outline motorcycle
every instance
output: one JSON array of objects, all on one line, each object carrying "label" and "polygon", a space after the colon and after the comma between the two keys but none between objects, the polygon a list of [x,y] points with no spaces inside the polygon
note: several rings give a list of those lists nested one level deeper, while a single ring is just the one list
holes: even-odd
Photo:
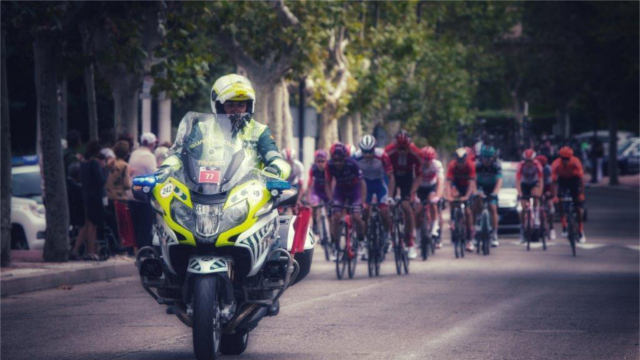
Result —
[{"label": "motorcycle", "polygon": [[315,239],[309,229],[310,211],[303,211],[296,216],[278,215],[278,207],[295,206],[296,193],[288,183],[263,170],[256,154],[256,145],[243,139],[237,127],[238,115],[219,115],[190,112],[181,121],[175,144],[163,165],[155,174],[135,177],[133,181],[133,195],[138,200],[150,203],[157,215],[152,246],[139,249],[135,257],[143,288],[160,304],[168,306],[167,313],[175,314],[185,325],[192,327],[194,352],[197,360],[216,359],[218,354],[237,355],[245,351],[249,341],[249,334],[265,316],[276,316],[279,311],[279,300],[288,288],[305,278],[310,270]]}]

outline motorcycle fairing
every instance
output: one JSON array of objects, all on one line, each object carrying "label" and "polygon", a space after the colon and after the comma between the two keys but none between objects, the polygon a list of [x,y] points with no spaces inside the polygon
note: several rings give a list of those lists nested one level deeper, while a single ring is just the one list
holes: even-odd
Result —
[{"label": "motorcycle fairing", "polygon": [[161,216],[168,225],[170,229],[181,235],[186,239],[179,241],[180,244],[184,245],[197,246],[192,232],[175,222],[171,215],[171,201],[179,201],[193,210],[193,205],[191,199],[190,192],[187,186],[174,177],[168,177],[165,181],[156,185],[153,190],[154,197],[164,212],[165,213]]},{"label": "motorcycle fairing", "polygon": [[250,254],[251,262],[251,270],[247,276],[254,276],[260,269],[268,254],[275,237],[274,234],[276,234],[278,226],[277,224],[278,214],[277,210],[273,210],[268,214],[259,219],[253,226],[241,234],[235,244],[236,247],[240,247],[246,249]]}]

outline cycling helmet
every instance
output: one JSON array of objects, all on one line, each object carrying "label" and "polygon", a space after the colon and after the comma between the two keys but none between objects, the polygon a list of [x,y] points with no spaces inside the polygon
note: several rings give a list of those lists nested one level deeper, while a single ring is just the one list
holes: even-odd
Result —
[{"label": "cycling helmet", "polygon": [[548,162],[548,160],[546,156],[542,155],[538,155],[536,158],[538,161],[542,166],[546,166]]},{"label": "cycling helmet", "polygon": [[484,145],[482,141],[478,141],[474,146],[473,148],[474,154],[479,155],[481,155],[482,150],[484,147]]},{"label": "cycling helmet", "polygon": [[435,159],[437,157],[437,153],[435,149],[431,146],[427,146],[422,148],[420,154],[423,159],[427,161],[431,161]]},{"label": "cycling helmet", "polygon": [[573,150],[568,146],[564,146],[558,151],[558,155],[562,158],[567,158],[565,159],[571,158],[574,154]]},{"label": "cycling helmet", "polygon": [[331,158],[334,159],[342,159],[348,156],[347,149],[344,144],[340,143],[341,142],[337,142],[332,145],[330,150]]},{"label": "cycling helmet", "polygon": [[403,130],[400,130],[395,136],[395,142],[398,147],[409,147],[411,143],[411,139],[410,136],[407,131]]},{"label": "cycling helmet", "polygon": [[211,107],[214,114],[225,114],[223,104],[227,101],[247,101],[247,112],[253,115],[255,102],[255,92],[249,80],[242,76],[235,74],[230,74],[221,77],[215,82],[212,88],[210,97]]},{"label": "cycling helmet", "polygon": [[537,155],[535,151],[532,149],[526,149],[522,154],[522,159],[526,161],[534,161]]},{"label": "cycling helmet", "polygon": [[462,162],[466,161],[467,157],[468,157],[468,153],[466,149],[467,148],[460,148],[455,151],[455,157],[458,162]]},{"label": "cycling helmet", "polygon": [[492,146],[482,146],[480,153],[480,156],[484,158],[491,158],[495,156],[496,155],[496,151],[494,147]]},{"label": "cycling helmet", "polygon": [[281,153],[283,158],[287,161],[291,162],[292,161],[295,159],[296,159],[296,153],[295,149],[289,148],[284,148]]},{"label": "cycling helmet", "polygon": [[327,152],[323,149],[319,149],[314,152],[314,158],[317,159],[326,159],[327,157]]},{"label": "cycling helmet", "polygon": [[376,145],[376,138],[371,135],[365,135],[361,140],[359,144],[360,149],[364,152],[371,152],[375,149]]}]

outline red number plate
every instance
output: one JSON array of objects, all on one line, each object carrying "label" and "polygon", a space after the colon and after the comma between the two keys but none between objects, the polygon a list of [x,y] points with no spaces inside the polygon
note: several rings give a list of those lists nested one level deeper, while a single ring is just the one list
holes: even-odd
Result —
[{"label": "red number plate", "polygon": [[216,169],[213,169],[205,167],[201,167],[200,169],[199,176],[199,183],[208,183],[219,184],[220,182],[220,171]]}]

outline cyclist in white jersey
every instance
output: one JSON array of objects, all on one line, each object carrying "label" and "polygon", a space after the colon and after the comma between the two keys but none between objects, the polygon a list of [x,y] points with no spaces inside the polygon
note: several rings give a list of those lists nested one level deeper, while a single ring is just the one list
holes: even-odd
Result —
[{"label": "cyclist in white jersey", "polygon": [[444,185],[445,181],[444,170],[442,163],[436,159],[437,153],[433,147],[428,146],[421,149],[420,154],[422,161],[421,174],[422,172],[422,180],[417,192],[417,198],[415,199],[414,210],[416,214],[416,223],[419,222],[422,201],[428,201],[430,209],[432,222],[431,227],[431,236],[438,236],[437,248],[442,248],[442,243],[440,240],[439,231],[442,226],[442,218],[438,206],[438,204],[443,195]]},{"label": "cyclist in white jersey", "polygon": [[290,183],[291,187],[298,190],[297,201],[298,205],[304,192],[303,186],[304,182],[304,166],[301,162],[296,159],[296,151],[291,148],[286,148],[282,150],[282,157],[288,162],[291,167],[291,172],[289,176],[286,181]]}]

